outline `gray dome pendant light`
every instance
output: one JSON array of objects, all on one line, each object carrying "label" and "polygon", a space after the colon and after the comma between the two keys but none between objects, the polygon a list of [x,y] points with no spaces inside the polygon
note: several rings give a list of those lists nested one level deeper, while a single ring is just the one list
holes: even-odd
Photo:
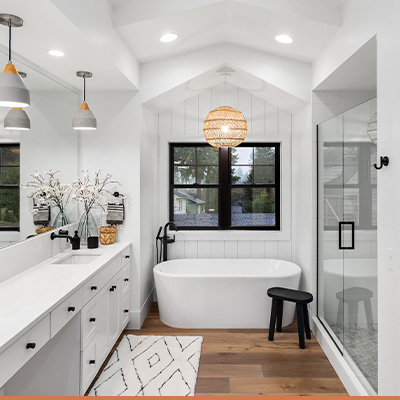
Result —
[{"label": "gray dome pendant light", "polygon": [[86,71],[79,71],[75,74],[79,77],[82,77],[84,81],[84,95],[83,102],[80,108],[75,115],[72,121],[72,126],[74,130],[97,130],[97,122],[95,117],[86,102],[86,78],[91,78],[93,73]]},{"label": "gray dome pendant light", "polygon": [[[31,125],[29,117],[23,109],[19,107],[14,107],[9,111],[5,117],[4,122],[4,128],[10,130],[30,130]],[[18,70],[18,74],[22,77],[20,78],[26,78],[27,74]]]},{"label": "gray dome pendant light", "polygon": [[9,60],[4,70],[0,75],[0,107],[17,107],[21,108],[30,106],[30,94],[23,82],[11,60],[11,27],[23,27],[23,20],[15,15],[7,14],[0,14],[0,24],[3,25],[8,26],[9,30]]}]

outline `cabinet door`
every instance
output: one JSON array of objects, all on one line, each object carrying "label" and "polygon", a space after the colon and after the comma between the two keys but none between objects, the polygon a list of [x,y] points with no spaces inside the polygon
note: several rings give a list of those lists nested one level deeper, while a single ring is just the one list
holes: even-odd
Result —
[{"label": "cabinet door", "polygon": [[101,291],[96,297],[98,305],[99,312],[98,325],[98,331],[96,339],[98,344],[98,350],[99,360],[102,364],[111,349],[108,338],[109,336],[109,323],[108,319],[109,313],[109,289],[111,284],[111,280]]},{"label": "cabinet door", "polygon": [[121,284],[121,274],[119,273],[109,282],[108,289],[109,296],[108,299],[108,304],[109,338],[108,344],[110,348],[114,345],[119,336],[120,330],[120,319],[121,297],[121,293],[122,289]]}]

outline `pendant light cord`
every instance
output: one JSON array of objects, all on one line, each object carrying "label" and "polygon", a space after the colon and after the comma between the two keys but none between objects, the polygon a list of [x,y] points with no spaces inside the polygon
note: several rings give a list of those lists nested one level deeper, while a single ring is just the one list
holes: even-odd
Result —
[{"label": "pendant light cord", "polygon": [[83,75],[84,85],[84,92],[83,101],[86,102],[86,79],[85,75]]},{"label": "pendant light cord", "polygon": [[9,63],[11,63],[11,31],[12,33],[11,24],[11,18],[9,21],[9,48]]}]

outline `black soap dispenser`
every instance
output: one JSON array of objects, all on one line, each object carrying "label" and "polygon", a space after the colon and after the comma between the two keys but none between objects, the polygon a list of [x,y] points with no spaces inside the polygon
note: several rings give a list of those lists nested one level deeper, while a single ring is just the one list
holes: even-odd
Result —
[{"label": "black soap dispenser", "polygon": [[72,250],[76,250],[80,249],[80,237],[78,236],[78,232],[76,229],[75,234],[72,239]]}]

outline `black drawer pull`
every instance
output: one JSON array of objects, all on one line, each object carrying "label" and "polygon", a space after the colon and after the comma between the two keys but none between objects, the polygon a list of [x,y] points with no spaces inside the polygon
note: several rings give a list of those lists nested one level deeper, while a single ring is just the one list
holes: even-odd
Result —
[{"label": "black drawer pull", "polygon": [[68,312],[74,312],[75,311],[75,307],[73,306],[69,307],[68,308]]},{"label": "black drawer pull", "polygon": [[130,310],[126,309],[125,308],[124,313],[129,313],[129,311]]},{"label": "black drawer pull", "polygon": [[95,364],[95,360],[89,360],[89,364]]},{"label": "black drawer pull", "polygon": [[111,293],[112,292],[115,291],[115,287],[113,286],[109,289]]},{"label": "black drawer pull", "polygon": [[96,320],[96,318],[91,318],[90,317],[89,322],[95,322]]},{"label": "black drawer pull", "polygon": [[92,290],[97,290],[97,286],[91,286],[91,290],[94,291]]},{"label": "black drawer pull", "polygon": [[125,278],[124,281],[127,282],[129,281],[129,278]]},{"label": "black drawer pull", "polygon": [[34,349],[36,347],[36,343],[27,343],[26,348],[27,349]]},{"label": "black drawer pull", "polygon": [[125,255],[125,258],[128,259],[131,257],[129,255]]}]

